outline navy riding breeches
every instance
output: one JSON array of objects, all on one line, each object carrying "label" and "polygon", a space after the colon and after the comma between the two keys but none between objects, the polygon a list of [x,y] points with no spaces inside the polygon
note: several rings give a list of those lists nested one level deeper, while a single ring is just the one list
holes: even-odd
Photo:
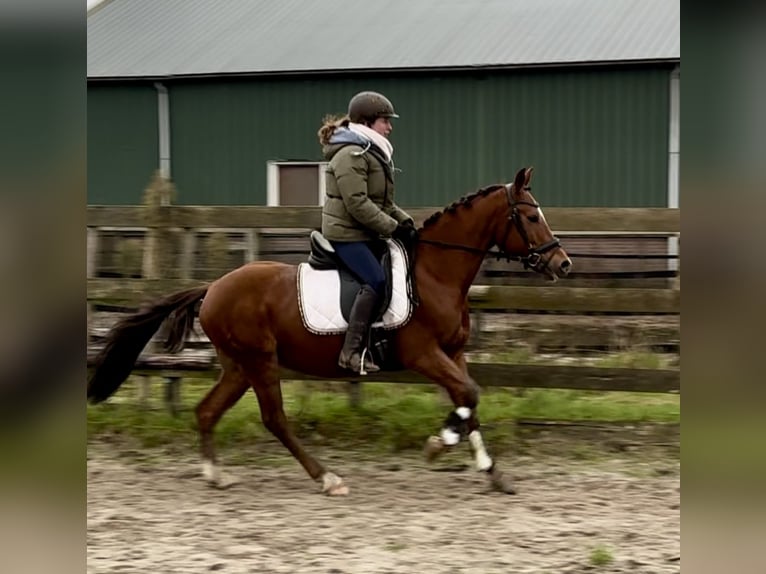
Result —
[{"label": "navy riding breeches", "polygon": [[370,286],[380,298],[385,295],[386,282],[385,274],[382,266],[374,254],[367,242],[362,241],[356,242],[339,242],[331,241],[336,253],[346,266],[364,283]]}]

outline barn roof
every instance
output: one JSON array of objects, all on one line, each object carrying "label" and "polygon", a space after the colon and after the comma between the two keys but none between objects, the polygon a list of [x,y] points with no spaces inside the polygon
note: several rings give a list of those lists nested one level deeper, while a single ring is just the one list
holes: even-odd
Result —
[{"label": "barn roof", "polygon": [[88,78],[154,78],[212,75],[420,69],[439,68],[515,67],[596,63],[680,60],[680,1],[674,0],[275,0],[107,0],[88,12]]}]

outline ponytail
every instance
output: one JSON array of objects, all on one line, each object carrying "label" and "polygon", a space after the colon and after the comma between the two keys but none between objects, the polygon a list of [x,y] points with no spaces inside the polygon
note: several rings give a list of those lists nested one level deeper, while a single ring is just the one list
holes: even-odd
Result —
[{"label": "ponytail", "polygon": [[348,115],[341,116],[331,115],[323,117],[323,124],[317,133],[321,145],[328,145],[333,134],[338,127],[347,127],[350,121]]}]

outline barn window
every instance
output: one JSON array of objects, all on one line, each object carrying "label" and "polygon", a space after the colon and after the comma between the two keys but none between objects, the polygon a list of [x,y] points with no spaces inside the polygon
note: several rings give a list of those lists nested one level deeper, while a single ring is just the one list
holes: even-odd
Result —
[{"label": "barn window", "polygon": [[267,165],[267,206],[294,206],[323,205],[325,196],[325,179],[324,175],[326,162],[282,161],[269,161]]}]

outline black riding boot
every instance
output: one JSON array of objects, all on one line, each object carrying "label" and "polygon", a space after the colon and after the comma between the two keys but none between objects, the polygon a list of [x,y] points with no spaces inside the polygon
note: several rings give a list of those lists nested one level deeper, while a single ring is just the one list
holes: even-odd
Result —
[{"label": "black riding boot", "polygon": [[372,360],[368,352],[364,357],[364,365],[362,365],[362,354],[367,342],[369,329],[378,306],[378,296],[370,286],[364,285],[357,295],[350,311],[349,324],[346,334],[343,348],[339,357],[338,364],[343,368],[351,370],[356,373],[367,372],[376,372],[380,369]]}]

